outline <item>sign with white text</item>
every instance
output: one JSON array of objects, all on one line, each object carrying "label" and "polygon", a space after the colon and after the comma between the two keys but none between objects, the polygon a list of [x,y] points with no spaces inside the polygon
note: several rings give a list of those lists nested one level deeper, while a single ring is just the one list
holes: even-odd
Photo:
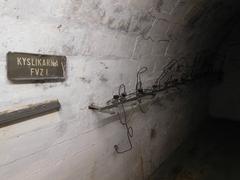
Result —
[{"label": "sign with white text", "polygon": [[9,80],[14,81],[62,81],[66,79],[66,57],[64,56],[47,55],[39,54],[20,53],[16,52],[8,52],[7,57],[7,75]]}]

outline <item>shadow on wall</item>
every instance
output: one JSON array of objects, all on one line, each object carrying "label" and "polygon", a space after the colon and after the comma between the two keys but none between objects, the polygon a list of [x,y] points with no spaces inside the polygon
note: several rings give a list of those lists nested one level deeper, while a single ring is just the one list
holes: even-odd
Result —
[{"label": "shadow on wall", "polygon": [[224,70],[223,82],[216,87],[211,90],[210,113],[213,117],[220,118],[232,119],[233,120],[240,121],[240,94],[239,96],[240,88],[239,82],[240,72],[240,60],[239,56],[240,46],[240,37],[239,33],[240,29],[240,23],[238,23],[233,30],[226,40],[222,45],[219,51],[222,54],[226,56],[226,59],[223,70]]}]

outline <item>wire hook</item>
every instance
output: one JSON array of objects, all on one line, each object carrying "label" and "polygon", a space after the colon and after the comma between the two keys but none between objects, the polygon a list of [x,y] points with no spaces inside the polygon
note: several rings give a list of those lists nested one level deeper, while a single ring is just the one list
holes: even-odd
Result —
[{"label": "wire hook", "polygon": [[[127,137],[130,147],[128,149],[124,150],[119,150],[119,146],[118,145],[114,145],[114,148],[117,153],[124,153],[129,151],[132,150],[132,144],[131,139],[133,136],[133,128],[129,126],[127,122],[127,118],[126,111],[124,105],[121,101],[120,99],[122,112],[123,113],[119,112],[118,114],[120,122],[125,128],[127,132]],[[119,95],[126,94],[126,89],[124,84],[121,84],[119,87]],[[123,118],[122,120],[121,114],[123,114]],[[123,92],[121,92],[122,90],[123,88]]]},{"label": "wire hook", "polygon": [[145,73],[148,69],[148,68],[144,66],[145,67],[140,68],[138,72],[137,71],[137,75],[136,90],[136,94],[141,93],[143,93],[142,81],[141,74]]}]

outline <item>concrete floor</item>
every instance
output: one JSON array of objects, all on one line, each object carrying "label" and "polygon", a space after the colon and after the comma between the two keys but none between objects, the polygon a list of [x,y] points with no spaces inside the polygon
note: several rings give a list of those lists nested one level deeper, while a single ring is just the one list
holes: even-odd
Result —
[{"label": "concrete floor", "polygon": [[240,122],[234,122],[229,120],[213,119],[208,121],[200,130],[183,144],[177,151],[172,154],[168,160],[164,162],[160,168],[152,175],[151,180],[240,180]]}]

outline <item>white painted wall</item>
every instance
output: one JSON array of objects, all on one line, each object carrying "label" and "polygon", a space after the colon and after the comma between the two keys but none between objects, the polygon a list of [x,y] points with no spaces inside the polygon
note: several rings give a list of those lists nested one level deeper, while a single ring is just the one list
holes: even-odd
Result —
[{"label": "white painted wall", "polygon": [[[205,1],[181,0],[165,0],[161,1],[151,0],[46,0],[0,0],[0,9],[0,108],[5,109],[14,105],[23,105],[58,98],[62,106],[61,111],[0,129],[0,180],[121,180],[146,179],[160,164],[182,141],[187,133],[201,120],[205,117],[207,100],[206,95],[207,90],[206,86],[184,87],[181,92],[171,92],[160,94],[160,98],[150,106],[146,115],[136,110],[129,115],[129,123],[134,128],[133,151],[120,155],[115,153],[113,147],[116,143],[122,145],[126,144],[126,133],[116,117],[92,112],[86,107],[93,102],[103,104],[117,91],[119,84],[125,83],[128,91],[134,89],[137,70],[142,66],[147,66],[149,70],[143,81],[150,85],[160,73],[163,66],[172,58],[186,57],[191,60],[197,52],[208,47],[213,48],[219,42],[213,38],[220,37],[222,32],[216,33],[218,27],[209,16],[195,24],[188,24],[192,17],[196,17],[202,14]],[[67,56],[67,69],[68,77],[66,81],[61,83],[27,84],[13,84],[6,79],[6,53],[9,51],[63,55]],[[220,23],[227,20],[223,11],[219,17]],[[156,135],[151,138],[151,132]]]}]

